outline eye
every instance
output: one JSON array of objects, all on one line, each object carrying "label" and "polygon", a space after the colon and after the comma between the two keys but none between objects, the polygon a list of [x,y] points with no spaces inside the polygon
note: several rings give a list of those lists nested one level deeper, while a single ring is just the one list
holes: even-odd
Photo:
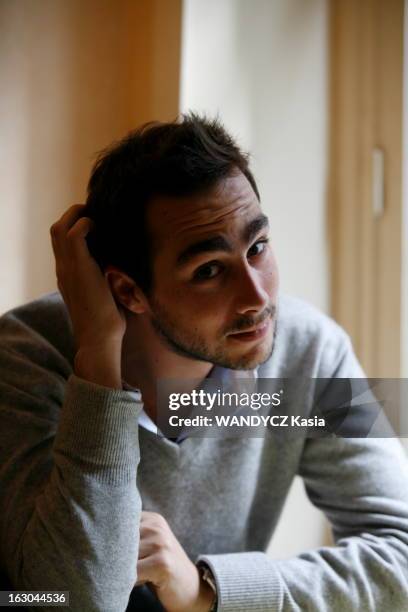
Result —
[{"label": "eye", "polygon": [[248,251],[248,255],[251,256],[256,256],[261,254],[265,249],[269,240],[266,238],[256,242]]},{"label": "eye", "polygon": [[194,280],[200,281],[205,280],[209,280],[217,276],[219,271],[220,271],[221,265],[215,262],[210,262],[202,266],[197,269],[194,275]]}]

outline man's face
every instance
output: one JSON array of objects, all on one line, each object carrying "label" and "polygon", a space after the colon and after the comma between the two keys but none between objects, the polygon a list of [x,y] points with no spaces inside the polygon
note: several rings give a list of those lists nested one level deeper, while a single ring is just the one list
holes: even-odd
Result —
[{"label": "man's face", "polygon": [[151,202],[148,209],[147,224],[153,240],[153,290],[150,298],[151,322],[162,341],[178,354],[232,369],[252,369],[267,359],[271,355],[274,338],[278,276],[276,264],[268,237],[268,225],[252,187],[244,175],[237,172],[222,181],[214,188],[203,194],[181,199],[161,197]]}]

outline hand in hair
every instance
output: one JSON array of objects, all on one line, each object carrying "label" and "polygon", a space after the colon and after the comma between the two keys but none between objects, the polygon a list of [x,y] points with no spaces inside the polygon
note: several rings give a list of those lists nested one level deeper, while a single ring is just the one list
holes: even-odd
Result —
[{"label": "hand in hair", "polygon": [[84,205],[77,204],[68,208],[58,221],[51,226],[50,231],[55,259],[57,282],[71,319],[76,346],[75,373],[80,377],[95,383],[114,388],[122,388],[121,375],[121,352],[123,336],[126,330],[126,321],[123,310],[115,301],[107,279],[94,259],[90,255],[85,239],[92,226],[92,220],[83,216]]}]

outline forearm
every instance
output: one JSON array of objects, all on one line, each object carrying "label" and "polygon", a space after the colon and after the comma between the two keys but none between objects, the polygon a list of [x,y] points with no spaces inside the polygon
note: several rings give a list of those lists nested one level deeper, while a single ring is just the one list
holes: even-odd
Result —
[{"label": "forearm", "polygon": [[39,483],[37,474],[42,471],[44,445],[32,451],[30,459],[30,485],[24,484],[24,469],[19,465],[21,484],[9,507],[8,528],[12,530],[11,514],[13,509],[16,514],[16,528],[23,529],[15,548],[16,534],[8,533],[8,565],[13,586],[20,589],[69,590],[71,594],[70,609],[76,612],[110,611],[117,612],[126,609],[128,598],[136,578],[139,525],[141,505],[136,485],[136,473],[139,457],[137,411],[126,392],[102,387],[72,376],[67,383],[64,402],[53,447],[53,463],[48,459],[50,471]]},{"label": "forearm", "polygon": [[278,612],[298,612],[303,609],[312,612],[328,612],[389,610],[404,612],[408,609],[408,506],[407,461],[399,441],[391,439],[330,439],[310,439],[306,443],[301,463],[300,474],[304,479],[307,492],[312,502],[324,512],[332,525],[336,542],[335,546],[317,548],[286,560],[274,560],[260,552],[201,556],[212,568],[218,584],[219,612],[271,610]]},{"label": "forearm", "polygon": [[363,538],[354,537],[341,542],[335,547],[326,547],[306,552],[292,559],[277,561],[270,558],[264,553],[238,553],[226,555],[206,555],[199,558],[210,565],[218,585],[218,612],[285,612],[299,612],[304,609],[310,612],[373,612],[377,610],[406,612],[408,604],[407,566],[406,562],[407,548],[384,538]]}]

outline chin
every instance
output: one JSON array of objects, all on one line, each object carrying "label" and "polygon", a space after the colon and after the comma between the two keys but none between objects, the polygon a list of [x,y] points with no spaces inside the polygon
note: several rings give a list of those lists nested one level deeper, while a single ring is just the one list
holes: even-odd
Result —
[{"label": "chin", "polygon": [[231,369],[242,370],[252,370],[264,363],[271,357],[275,343],[276,331],[276,326],[274,321],[272,327],[267,335],[267,336],[250,347],[240,347],[239,350],[241,352],[237,353],[238,346],[234,351],[231,351],[229,360],[230,364],[228,367]]},{"label": "chin", "polygon": [[268,342],[267,346],[260,346],[253,349],[245,355],[241,355],[240,357],[231,357],[230,363],[231,361],[230,369],[241,370],[252,370],[264,363],[268,360],[272,353],[273,343]]}]

